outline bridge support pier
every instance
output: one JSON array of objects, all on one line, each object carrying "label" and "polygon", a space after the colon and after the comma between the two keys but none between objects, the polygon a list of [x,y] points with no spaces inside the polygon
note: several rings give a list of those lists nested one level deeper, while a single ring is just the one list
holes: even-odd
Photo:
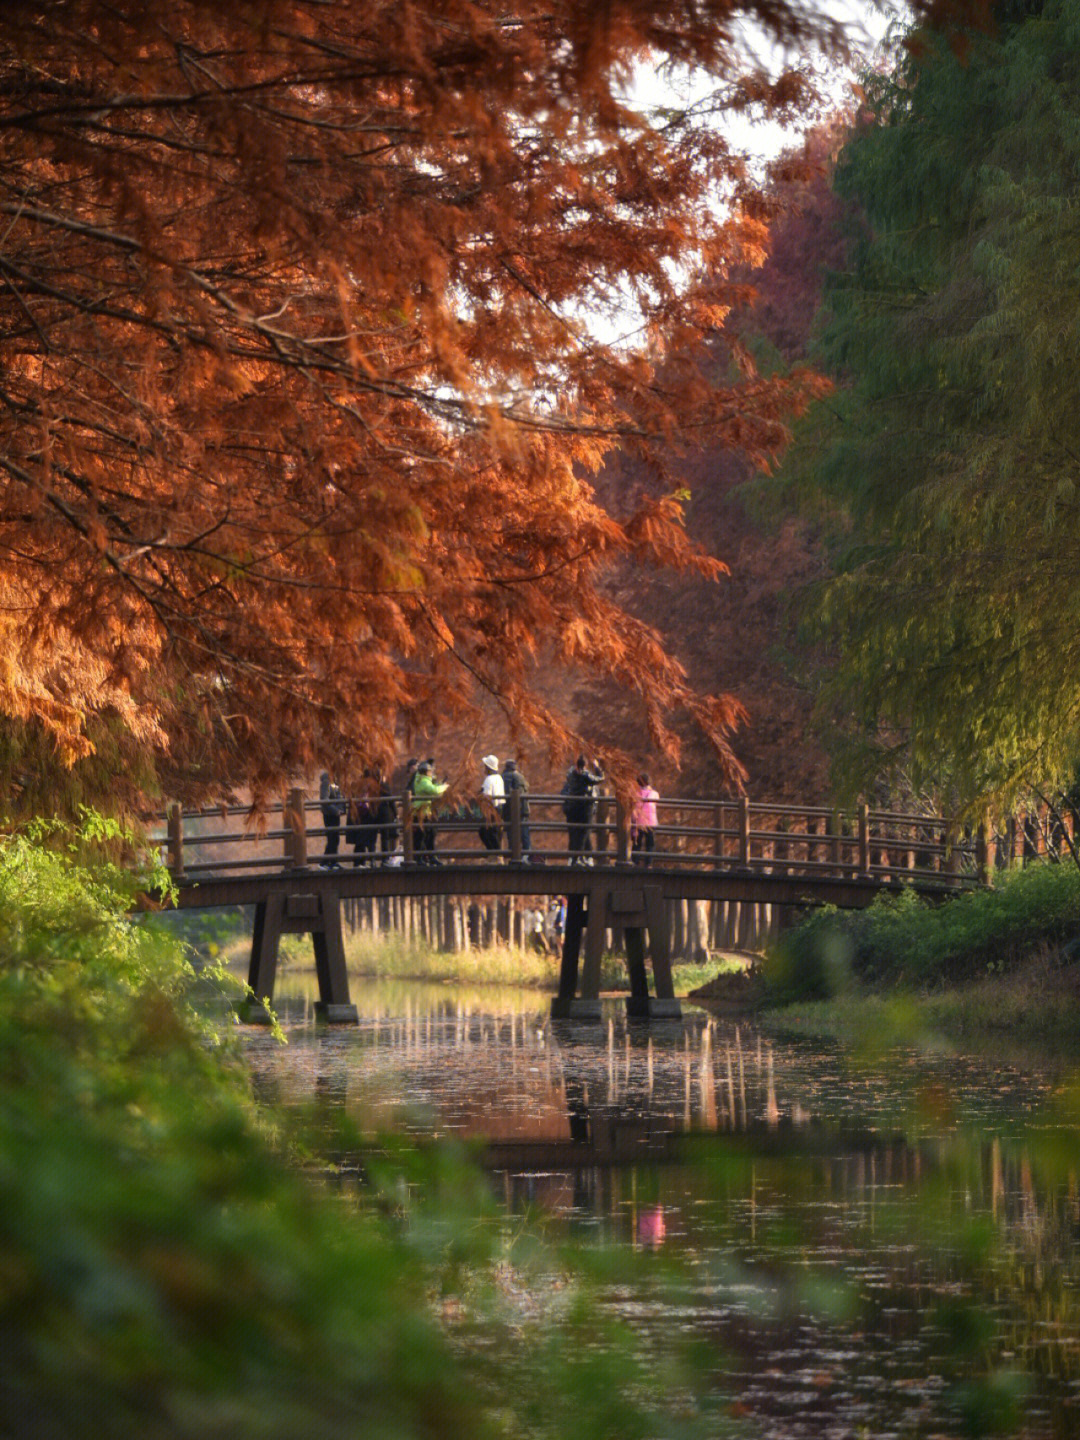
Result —
[{"label": "bridge support pier", "polygon": [[248,982],[251,994],[242,1010],[242,1018],[249,1023],[269,1023],[268,1006],[272,1000],[281,935],[287,933],[307,933],[312,936],[320,998],[315,1007],[317,1017],[329,1023],[359,1023],[356,1007],[350,1000],[344,950],[339,897],[336,891],[321,891],[314,894],[272,895],[256,904]]},{"label": "bridge support pier", "polygon": [[[626,1014],[633,1019],[681,1018],[681,1006],[674,994],[670,957],[670,941],[662,892],[659,886],[625,884],[614,888],[595,886],[586,897],[578,895],[568,897],[558,995],[551,1002],[551,1018],[600,1021],[600,975],[605,931],[611,923],[621,926],[624,932],[630,983]],[[656,994],[650,996],[646,966],[646,932]],[[586,936],[584,965],[580,968],[582,935]]]}]

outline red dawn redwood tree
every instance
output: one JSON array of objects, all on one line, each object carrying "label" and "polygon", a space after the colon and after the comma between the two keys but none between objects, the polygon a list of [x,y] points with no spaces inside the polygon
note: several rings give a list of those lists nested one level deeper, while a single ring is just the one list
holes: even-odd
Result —
[{"label": "red dawn redwood tree", "polygon": [[[259,790],[323,761],[390,753],[398,726],[427,727],[494,694],[524,731],[570,740],[543,696],[550,666],[587,666],[635,692],[661,751],[675,745],[666,717],[683,707],[697,719],[731,773],[736,701],[696,695],[651,630],[604,597],[597,581],[611,558],[721,572],[688,541],[666,466],[685,444],[730,445],[767,464],[818,384],[808,374],[762,379],[739,349],[719,385],[704,344],[743,292],[728,276],[765,241],[752,184],[716,121],[723,107],[793,113],[805,94],[794,73],[767,82],[742,61],[734,27],[744,16],[793,46],[833,42],[828,26],[784,2],[488,0],[213,0],[7,0],[0,42],[0,762],[10,768],[43,742],[69,764],[106,754],[130,783],[145,772],[192,799],[244,782]],[[718,77],[716,104],[651,118],[624,98],[636,63],[700,66]],[[618,521],[598,503],[589,479],[615,444],[648,463],[653,483],[635,513]],[[600,339],[630,300],[640,321],[637,349]]]}]

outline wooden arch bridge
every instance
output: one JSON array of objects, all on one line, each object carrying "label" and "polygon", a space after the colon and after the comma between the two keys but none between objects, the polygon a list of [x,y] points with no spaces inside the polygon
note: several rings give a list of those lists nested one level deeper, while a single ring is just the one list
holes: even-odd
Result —
[{"label": "wooden arch bridge", "polygon": [[659,800],[654,852],[646,856],[632,850],[630,818],[615,797],[598,797],[587,833],[587,852],[570,852],[562,796],[530,794],[524,815],[519,793],[508,796],[497,852],[479,845],[477,817],[453,814],[437,818],[434,852],[424,852],[408,792],[395,802],[394,824],[325,823],[320,804],[295,788],[282,803],[256,816],[241,806],[194,812],[170,806],[160,841],[181,909],[253,906],[254,920],[245,1019],[265,1022],[273,995],[280,939],[284,933],[309,933],[313,940],[320,997],[315,1013],[329,1022],[355,1023],[359,1017],[349,994],[341,919],[342,899],[395,897],[566,897],[566,915],[554,1018],[599,1020],[601,960],[606,932],[615,928],[624,938],[629,976],[628,1015],[643,1018],[680,1016],[672,982],[668,901],[686,899],[802,907],[831,903],[842,908],[865,908],[879,893],[907,888],[938,896],[991,882],[998,841],[983,831],[966,838],[944,818],[878,811],[863,805],[851,814],[820,807],[672,798]]}]

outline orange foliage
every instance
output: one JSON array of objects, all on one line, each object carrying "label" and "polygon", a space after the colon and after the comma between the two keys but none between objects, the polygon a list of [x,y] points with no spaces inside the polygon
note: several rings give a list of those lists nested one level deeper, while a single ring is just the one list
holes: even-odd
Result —
[{"label": "orange foliage", "polygon": [[[0,543],[0,715],[50,732],[66,761],[88,753],[96,717],[118,723],[174,795],[200,799],[244,782],[256,791],[320,764],[389,756],[402,726],[425,731],[494,694],[518,728],[562,745],[572,738],[544,696],[551,665],[585,666],[637,695],[657,747],[672,750],[671,712],[688,708],[732,776],[737,701],[697,696],[651,630],[602,595],[603,568],[622,559],[715,575],[719,567],[687,539],[669,465],[690,444],[735,448],[767,465],[816,386],[811,376],[765,381],[746,364],[717,383],[706,338],[743,294],[729,275],[765,239],[742,158],[730,151],[709,107],[654,120],[628,103],[622,83],[636,62],[671,59],[711,69],[733,108],[753,102],[790,113],[804,93],[794,73],[771,85],[740,69],[728,0],[605,0],[366,0],[71,0],[61,7],[7,0],[0,37]],[[622,446],[651,478],[638,511],[619,520],[600,505],[591,482],[612,446]],[[781,40],[835,40],[798,5],[756,0],[742,8]],[[642,346],[608,344],[595,320],[633,297]]]}]

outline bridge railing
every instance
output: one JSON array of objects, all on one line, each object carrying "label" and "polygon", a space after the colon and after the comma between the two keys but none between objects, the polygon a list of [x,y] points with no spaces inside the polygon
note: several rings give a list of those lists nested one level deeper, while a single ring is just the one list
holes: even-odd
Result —
[{"label": "bridge railing", "polygon": [[[996,838],[984,832],[966,835],[945,818],[861,807],[853,811],[737,799],[660,798],[652,853],[635,849],[632,812],[611,794],[597,797],[587,829],[588,849],[572,854],[562,795],[530,794],[525,807],[516,793],[508,798],[498,830],[499,848],[491,851],[481,844],[480,827],[494,818],[473,807],[436,813],[433,852],[436,863],[453,865],[542,864],[640,865],[666,869],[717,870],[814,877],[865,878],[953,888],[988,881],[996,860]],[[322,867],[413,866],[426,861],[410,795],[393,798],[393,819],[325,824],[321,803],[294,788],[284,800],[257,813],[242,805],[190,812],[171,805],[157,840],[176,879],[184,881]]]}]

